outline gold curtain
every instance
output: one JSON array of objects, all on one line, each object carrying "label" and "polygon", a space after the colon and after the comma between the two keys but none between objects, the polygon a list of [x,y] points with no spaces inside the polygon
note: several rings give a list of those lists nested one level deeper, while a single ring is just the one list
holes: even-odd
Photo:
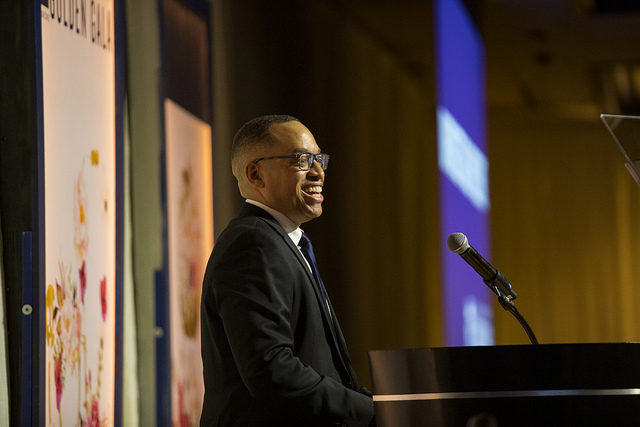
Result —
[{"label": "gold curtain", "polygon": [[321,147],[329,145],[332,157],[325,184],[325,212],[321,218],[309,224],[314,240],[320,239],[321,270],[346,335],[352,358],[362,381],[368,383],[367,351],[373,349],[421,347],[441,344],[439,278],[439,251],[443,248],[438,239],[437,163],[432,83],[422,81],[399,63],[386,49],[347,17],[320,3],[313,3],[309,10],[308,29],[312,100],[310,127]]},{"label": "gold curtain", "polygon": [[[640,301],[638,254],[634,244],[640,237],[640,189],[623,166],[623,156],[597,116],[588,121],[561,121],[532,111],[533,117],[519,122],[500,120],[498,115],[493,116],[490,127],[493,252],[495,263],[507,276],[519,295],[516,304],[533,329],[541,343],[599,342],[636,341],[640,338],[640,315],[635,308]],[[499,344],[527,343],[528,339],[516,321],[505,319],[506,312],[496,307],[495,319],[497,340]]]}]

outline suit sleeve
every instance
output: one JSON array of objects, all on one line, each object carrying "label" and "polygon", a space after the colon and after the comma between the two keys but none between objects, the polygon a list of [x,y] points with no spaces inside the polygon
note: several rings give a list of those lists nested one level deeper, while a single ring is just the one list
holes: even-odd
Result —
[{"label": "suit sleeve", "polygon": [[305,280],[294,275],[304,273],[298,265],[298,261],[283,249],[282,236],[276,236],[280,241],[274,238],[272,230],[257,230],[239,235],[225,251],[213,274],[213,289],[217,311],[221,318],[233,356],[243,381],[254,398],[262,399],[311,425],[325,425],[342,420],[346,425],[367,426],[373,417],[373,403],[370,397],[347,388],[328,376],[322,376],[312,368],[302,363],[295,353],[293,320],[298,314],[293,311],[295,292],[299,291],[293,284],[298,280]]}]

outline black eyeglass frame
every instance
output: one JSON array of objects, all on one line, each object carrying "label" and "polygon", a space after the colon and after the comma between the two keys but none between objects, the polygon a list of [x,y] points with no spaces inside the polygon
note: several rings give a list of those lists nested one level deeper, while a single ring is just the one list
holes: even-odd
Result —
[{"label": "black eyeglass frame", "polygon": [[[327,169],[330,156],[328,154],[322,153],[315,154],[311,153],[298,153],[290,155],[276,156],[265,157],[254,160],[253,163],[255,164],[262,160],[276,159],[297,158],[298,160],[298,168],[303,171],[307,171],[311,169],[313,163],[317,161],[321,166],[323,170]],[[302,168],[302,162],[303,156],[308,157],[308,168]]]}]

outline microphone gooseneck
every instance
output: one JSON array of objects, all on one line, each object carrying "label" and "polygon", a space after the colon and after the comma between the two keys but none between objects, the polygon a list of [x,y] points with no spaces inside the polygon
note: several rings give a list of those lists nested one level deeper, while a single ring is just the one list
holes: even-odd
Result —
[{"label": "microphone gooseneck", "polygon": [[513,301],[517,296],[511,285],[502,272],[496,269],[485,259],[470,245],[466,236],[462,233],[453,233],[447,237],[447,246],[449,250],[460,255],[483,279],[484,283],[498,296],[498,300],[504,309],[512,313],[524,328],[532,344],[538,344],[536,337],[524,318],[517,310]]}]

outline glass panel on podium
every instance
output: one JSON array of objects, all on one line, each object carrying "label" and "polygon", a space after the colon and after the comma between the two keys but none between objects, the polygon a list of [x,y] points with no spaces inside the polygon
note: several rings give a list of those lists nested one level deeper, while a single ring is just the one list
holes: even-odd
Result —
[{"label": "glass panel on podium", "polygon": [[601,114],[601,118],[610,133],[623,154],[625,159],[625,166],[640,187],[640,117],[633,116]]}]

